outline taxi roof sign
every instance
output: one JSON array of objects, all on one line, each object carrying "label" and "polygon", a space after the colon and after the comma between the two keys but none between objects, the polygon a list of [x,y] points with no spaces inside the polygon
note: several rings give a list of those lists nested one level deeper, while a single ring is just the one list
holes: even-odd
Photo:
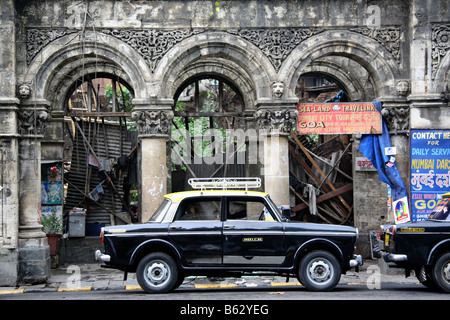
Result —
[{"label": "taxi roof sign", "polygon": [[244,189],[246,190],[250,188],[257,188],[261,187],[261,178],[190,178],[187,183],[194,189],[199,189],[203,190],[210,189],[224,189],[222,190],[231,189]]}]

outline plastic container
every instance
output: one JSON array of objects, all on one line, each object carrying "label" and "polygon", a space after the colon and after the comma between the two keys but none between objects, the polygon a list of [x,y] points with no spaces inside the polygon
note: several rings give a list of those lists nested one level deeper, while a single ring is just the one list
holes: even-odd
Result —
[{"label": "plastic container", "polygon": [[69,237],[85,237],[86,219],[86,209],[76,208],[73,210],[69,211]]}]

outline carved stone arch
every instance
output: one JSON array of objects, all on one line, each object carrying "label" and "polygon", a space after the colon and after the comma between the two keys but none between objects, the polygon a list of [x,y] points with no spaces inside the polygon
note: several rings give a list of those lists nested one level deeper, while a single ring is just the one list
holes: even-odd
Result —
[{"label": "carved stone arch", "polygon": [[447,92],[447,96],[448,94],[448,90],[450,90],[450,51],[448,51],[444,57],[445,58],[442,58],[439,66],[435,71],[433,82],[433,86],[434,92],[438,94]]},{"label": "carved stone arch", "polygon": [[372,97],[369,98],[370,94],[365,91],[364,86],[359,79],[357,74],[351,70],[347,68],[343,68],[342,65],[338,65],[328,60],[317,60],[305,67],[303,74],[311,73],[320,74],[324,75],[338,82],[344,89],[350,100],[354,102],[361,101],[369,101],[374,98]]},{"label": "carved stone arch", "polygon": [[66,106],[66,100],[79,84],[78,80],[93,78],[105,78],[116,79],[123,84],[134,94],[134,89],[131,83],[133,83],[128,74],[125,73],[122,69],[118,69],[115,63],[111,61],[96,59],[88,59],[83,63],[75,63],[69,64],[65,67],[70,71],[60,73],[49,85],[47,99],[53,102],[52,111],[63,111],[64,106]]},{"label": "carved stone arch", "polygon": [[442,93],[446,94],[446,100],[448,100],[448,95],[450,76],[450,39],[449,41],[450,24],[437,24],[432,26],[431,31],[432,32],[431,37],[431,78],[433,81],[432,87],[435,93]]},{"label": "carved stone arch", "polygon": [[218,58],[212,59],[206,58],[190,64],[180,71],[179,75],[173,84],[173,88],[178,89],[174,93],[174,97],[176,97],[177,93],[191,80],[200,76],[209,76],[222,78],[230,83],[238,91],[242,98],[246,109],[249,110],[253,109],[256,99],[254,88],[254,82],[238,73],[235,71],[240,68],[231,61]]},{"label": "carved stone arch", "polygon": [[133,89],[136,97],[146,98],[148,94],[147,85],[150,81],[150,72],[138,54],[124,43],[110,36],[98,33],[86,32],[86,40],[82,42],[74,40],[74,34],[65,36],[55,40],[42,48],[30,63],[24,83],[32,83],[33,92],[30,99],[46,99],[52,102],[56,101],[61,102],[67,92],[62,88],[62,84],[66,85],[89,73],[94,73],[94,68],[99,72],[116,74],[127,81]]},{"label": "carved stone arch", "polygon": [[386,48],[376,41],[359,33],[339,30],[322,32],[306,40],[291,52],[290,56],[285,61],[280,71],[286,74],[287,89],[288,94],[293,94],[298,79],[308,65],[319,59],[330,56],[337,56],[346,57],[354,61],[366,70],[372,79],[375,86],[375,97],[388,96],[395,95],[395,79],[400,73],[396,58],[390,54]]},{"label": "carved stone arch", "polygon": [[155,79],[161,86],[161,97],[173,97],[181,84],[191,77],[197,74],[216,74],[226,78],[238,88],[246,99],[245,104],[246,108],[253,108],[256,99],[271,97],[271,80],[275,77],[276,73],[270,62],[256,46],[231,34],[220,32],[207,32],[195,35],[183,41],[167,53],[155,72]]}]

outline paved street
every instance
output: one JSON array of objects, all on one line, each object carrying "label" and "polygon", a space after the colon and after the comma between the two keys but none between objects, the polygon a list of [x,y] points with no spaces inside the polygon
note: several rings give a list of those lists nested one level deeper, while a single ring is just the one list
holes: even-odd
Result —
[{"label": "paved street", "polygon": [[134,274],[130,274],[125,282],[121,271],[101,268],[99,264],[69,265],[52,270],[52,276],[46,284],[23,286],[17,288],[5,287],[0,289],[0,300],[154,300],[177,300],[181,301],[198,300],[237,301],[313,300],[387,300],[391,299],[404,300],[450,300],[450,295],[432,291],[420,284],[415,276],[405,278],[403,274],[399,272],[395,274],[381,274],[376,260],[367,260],[359,272],[351,271],[342,276],[340,283],[332,292],[322,293],[310,292],[298,283],[298,279],[268,276],[264,277],[254,276],[221,279],[202,277],[192,277],[186,278],[182,285],[174,292],[169,294],[153,295],[145,294],[138,285]]}]

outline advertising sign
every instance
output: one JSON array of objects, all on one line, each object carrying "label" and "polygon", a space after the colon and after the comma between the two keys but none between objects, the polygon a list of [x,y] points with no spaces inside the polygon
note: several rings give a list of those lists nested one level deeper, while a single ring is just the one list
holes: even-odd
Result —
[{"label": "advertising sign", "polygon": [[409,212],[408,205],[407,197],[405,197],[393,202],[393,207],[395,216],[395,220],[396,224],[407,222],[411,221],[411,217]]},{"label": "advertising sign", "polygon": [[377,170],[373,165],[371,161],[364,157],[355,157],[355,171],[377,171]]},{"label": "advertising sign", "polygon": [[373,103],[363,102],[365,103],[311,103],[298,105],[297,130],[299,134],[382,134],[382,128],[381,115]]},{"label": "advertising sign", "polygon": [[450,130],[411,130],[411,209],[412,221],[418,221],[426,219],[430,214],[437,203],[442,197],[442,195],[450,191]]}]

